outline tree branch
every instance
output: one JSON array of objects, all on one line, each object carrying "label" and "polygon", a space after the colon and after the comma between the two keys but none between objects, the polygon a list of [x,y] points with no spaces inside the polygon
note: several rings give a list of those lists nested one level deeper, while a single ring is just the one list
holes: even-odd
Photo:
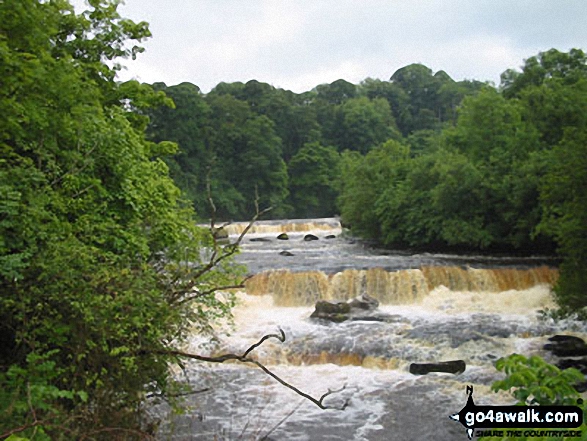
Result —
[{"label": "tree branch", "polygon": [[176,350],[158,351],[150,352],[160,355],[164,355],[187,358],[212,363],[223,363],[227,361],[237,361],[243,363],[249,363],[255,365],[265,373],[285,387],[311,402],[323,410],[333,409],[338,410],[344,410],[348,405],[350,400],[347,398],[342,406],[338,407],[325,405],[324,400],[330,395],[341,392],[346,389],[346,383],[342,388],[335,390],[330,389],[318,398],[316,398],[306,393],[284,380],[261,363],[254,359],[249,357],[249,354],[264,343],[268,339],[274,338],[283,343],[286,339],[284,331],[280,328],[280,334],[269,334],[265,335],[256,343],[252,345],[241,355],[229,353],[213,357],[194,354]]},{"label": "tree branch", "polygon": [[[227,222],[218,228],[215,227],[216,219],[216,207],[212,197],[210,183],[210,170],[209,168],[206,180],[207,197],[211,208],[210,228],[212,240],[212,253],[206,264],[191,271],[184,273],[178,272],[170,283],[168,283],[168,288],[170,303],[176,303],[180,305],[223,289],[234,289],[243,288],[245,282],[250,276],[242,280],[238,283],[225,286],[213,287],[205,291],[190,294],[198,284],[198,281],[203,275],[217,267],[222,261],[231,257],[236,253],[245,236],[260,217],[272,210],[272,206],[264,209],[260,210],[259,205],[259,197],[256,187],[254,200],[255,210],[255,214],[248,223],[235,242],[220,248],[217,239],[217,232],[222,228],[232,223]],[[186,281],[186,283],[182,283],[175,289],[172,288],[177,285],[180,280]]]},{"label": "tree branch", "polygon": [[241,289],[245,287],[245,282],[253,276],[247,276],[243,281],[237,284],[221,286],[217,286],[205,291],[199,291],[190,296],[184,298],[178,301],[176,304],[181,305],[190,301],[212,294],[217,291],[232,289]]}]

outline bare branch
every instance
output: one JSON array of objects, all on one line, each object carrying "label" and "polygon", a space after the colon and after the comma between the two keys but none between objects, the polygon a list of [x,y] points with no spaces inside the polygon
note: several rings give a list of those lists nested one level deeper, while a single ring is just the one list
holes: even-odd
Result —
[{"label": "bare branch", "polygon": [[216,292],[231,289],[244,289],[246,280],[250,279],[253,276],[247,276],[241,283],[230,285],[221,286],[217,286],[205,291],[200,291],[196,292],[192,295],[184,298],[178,301],[177,304],[181,305],[190,301],[207,296]]},{"label": "bare branch", "polygon": [[254,365],[285,387],[293,391],[297,394],[310,401],[323,410],[333,409],[338,410],[343,410],[349,405],[349,399],[346,399],[344,403],[341,407],[336,407],[324,405],[325,398],[333,394],[341,392],[346,389],[346,384],[341,388],[337,390],[329,390],[317,399],[292,385],[280,377],[258,361],[249,357],[248,355],[267,340],[271,338],[275,338],[282,342],[286,339],[285,334],[281,328],[279,334],[269,334],[264,336],[256,343],[252,345],[241,355],[230,353],[214,357],[204,356],[175,350],[161,351],[155,351],[151,353],[181,357],[212,363],[223,363],[227,361],[237,361],[243,363],[249,363]]},{"label": "bare branch", "polygon": [[280,333],[279,335],[275,334],[268,334],[263,336],[259,341],[248,348],[243,355],[243,357],[247,357],[249,353],[253,351],[255,349],[260,346],[267,340],[271,338],[275,338],[279,340],[281,343],[285,342],[286,338],[284,331],[280,328],[279,329]]},{"label": "bare branch", "polygon": [[211,209],[211,222],[210,220],[212,231],[214,228],[214,226],[216,214],[217,210],[212,197],[211,192],[211,185],[210,180],[211,168],[209,165],[207,169],[206,180],[206,188],[208,201],[210,205]]},{"label": "bare branch", "polygon": [[[259,199],[257,189],[255,189],[255,214],[248,223],[235,242],[220,248],[217,239],[217,232],[221,229],[215,227],[216,217],[216,208],[211,194],[210,179],[210,169],[209,167],[206,183],[208,198],[211,208],[210,228],[212,239],[212,253],[206,264],[193,271],[182,274],[178,273],[172,282],[167,285],[170,287],[174,286],[181,279],[189,281],[174,292],[170,292],[170,302],[173,303],[183,304],[193,300],[223,289],[238,288],[242,288],[248,277],[236,284],[225,287],[214,287],[208,290],[184,297],[183,296],[194,289],[198,283],[198,279],[208,272],[219,265],[222,261],[231,257],[236,253],[245,236],[260,217],[272,210],[272,206],[261,210],[259,209],[258,200]],[[230,225],[229,221],[222,226]]]}]

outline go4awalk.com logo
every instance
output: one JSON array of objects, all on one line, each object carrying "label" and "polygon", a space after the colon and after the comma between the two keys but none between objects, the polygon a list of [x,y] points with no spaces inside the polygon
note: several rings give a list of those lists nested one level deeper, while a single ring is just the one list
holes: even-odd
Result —
[{"label": "go4awalk.com logo", "polygon": [[[466,428],[468,437],[471,440],[473,435],[507,436],[514,437],[518,436],[533,437],[553,436],[568,437],[581,436],[581,431],[575,430],[567,430],[578,428],[583,423],[583,410],[577,406],[476,406],[473,400],[473,386],[467,386],[467,393],[468,397],[466,405],[457,413],[450,415],[451,419],[460,423]],[[499,430],[476,430],[478,429],[501,429]]]}]

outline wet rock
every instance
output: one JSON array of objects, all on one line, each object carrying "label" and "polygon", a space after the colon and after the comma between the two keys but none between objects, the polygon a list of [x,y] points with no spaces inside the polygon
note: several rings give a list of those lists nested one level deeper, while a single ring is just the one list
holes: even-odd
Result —
[{"label": "wet rock", "polygon": [[305,241],[313,241],[318,240],[320,239],[316,236],[312,234],[306,234],[303,239]]},{"label": "wet rock", "polygon": [[409,372],[415,375],[425,375],[432,372],[442,372],[446,373],[459,374],[465,371],[466,367],[466,363],[462,360],[452,360],[454,361],[449,361],[433,363],[412,363],[409,368]]},{"label": "wet rock", "polygon": [[[578,337],[567,335],[554,335],[548,339],[551,343],[545,344],[544,349],[552,352],[553,356],[562,357],[555,363],[558,368],[563,370],[570,368],[575,368],[585,375],[587,375],[587,358],[583,356],[587,355],[587,345],[584,340]],[[587,380],[574,385],[575,389],[581,393],[587,391]],[[573,358],[561,358],[563,357],[575,357]]]},{"label": "wet rock", "polygon": [[379,303],[377,300],[365,294],[345,302],[340,301],[336,302],[322,301],[316,302],[315,310],[309,318],[323,320],[338,323],[345,321],[360,321],[383,322],[392,322],[396,320],[395,316],[377,311]]},{"label": "wet rock", "polygon": [[574,357],[587,355],[587,345],[584,340],[578,337],[565,335],[555,335],[547,339],[553,343],[543,345],[544,349],[552,352],[554,356],[563,357]]},{"label": "wet rock", "polygon": [[294,254],[288,251],[284,250],[280,252],[279,255],[286,256],[294,256]]},{"label": "wet rock", "polygon": [[260,238],[251,238],[250,241],[253,242],[271,242],[271,239],[263,237],[258,237]]},{"label": "wet rock", "polygon": [[211,228],[211,232],[216,239],[228,239],[229,237],[229,235],[227,231],[223,228],[213,228],[212,230]]},{"label": "wet rock", "polygon": [[277,239],[282,240],[289,240],[289,237],[287,233],[282,233],[277,236]]},{"label": "wet rock", "polygon": [[351,305],[345,302],[340,302],[318,301],[315,306],[315,310],[309,318],[316,319],[321,319],[337,323],[345,321],[349,319],[349,314],[351,310]]},{"label": "wet rock", "polygon": [[584,358],[580,359],[563,359],[559,360],[556,364],[557,367],[562,370],[570,368],[574,368],[580,370],[583,374],[587,374],[587,360]]},{"label": "wet rock", "polygon": [[334,235],[328,235],[324,237],[326,238],[324,239],[334,239],[337,237]]},{"label": "wet rock", "polygon": [[315,308],[315,313],[333,314],[337,314],[339,313],[346,314],[350,313],[351,309],[350,303],[344,302],[317,301]]},{"label": "wet rock", "polygon": [[376,299],[371,297],[366,294],[361,295],[348,301],[349,305],[353,308],[372,311],[378,308],[380,302]]}]

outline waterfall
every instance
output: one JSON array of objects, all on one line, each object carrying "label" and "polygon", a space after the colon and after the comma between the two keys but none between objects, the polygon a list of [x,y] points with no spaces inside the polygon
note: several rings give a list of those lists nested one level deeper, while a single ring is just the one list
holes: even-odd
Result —
[{"label": "waterfall", "polygon": [[558,270],[545,266],[526,269],[499,268],[489,269],[482,269],[438,266],[396,271],[388,271],[378,268],[363,270],[347,270],[330,275],[320,271],[293,272],[286,270],[266,271],[255,275],[246,282],[246,292],[251,295],[272,295],[276,306],[299,306],[312,305],[318,300],[347,300],[362,294],[366,294],[377,299],[383,304],[411,304],[420,302],[435,288],[443,286],[452,291],[497,292],[513,290],[524,290],[540,284],[552,285],[557,281]]}]

